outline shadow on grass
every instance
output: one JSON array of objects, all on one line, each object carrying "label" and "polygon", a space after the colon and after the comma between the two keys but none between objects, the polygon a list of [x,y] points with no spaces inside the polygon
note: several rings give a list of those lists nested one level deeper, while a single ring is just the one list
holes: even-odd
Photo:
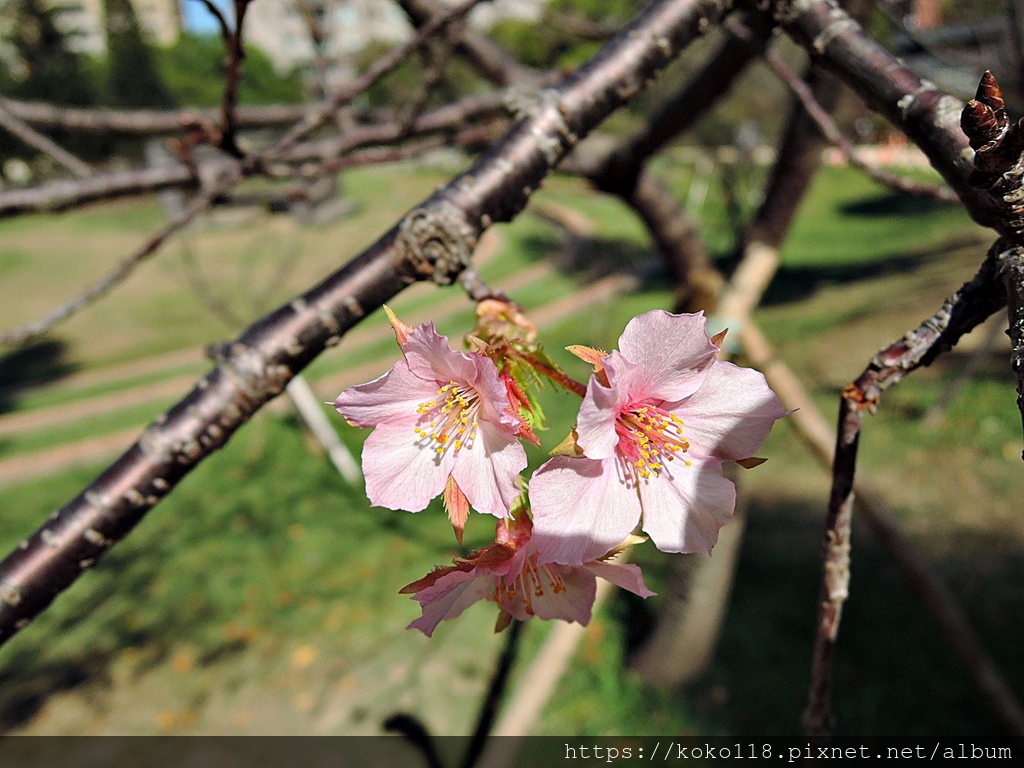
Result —
[{"label": "shadow on grass", "polygon": [[[822,508],[801,498],[772,503],[752,501],[732,601],[712,668],[700,681],[672,696],[677,706],[691,711],[708,732],[742,736],[804,737],[800,719],[806,699],[821,563]],[[949,736],[997,739],[1002,733],[940,634],[937,624],[913,594],[888,557],[865,535],[855,535],[850,596],[842,619],[835,676],[835,709],[838,723],[837,736],[845,740]],[[1024,596],[1015,585],[1024,563],[1024,552],[997,537],[963,534],[955,556],[945,558],[934,566],[955,589],[976,629],[1016,690],[1024,692],[1024,656],[1017,638],[1020,618],[1024,613]],[[617,610],[622,618],[633,612]]]},{"label": "shadow on grass", "polygon": [[939,200],[931,197],[910,195],[902,192],[891,190],[839,206],[839,210],[842,214],[850,216],[881,218],[890,218],[908,216],[918,216],[942,210],[954,210],[960,208],[959,203]]},{"label": "shadow on grass", "polygon": [[54,339],[47,339],[7,353],[0,356],[0,414],[10,412],[14,407],[21,392],[27,388],[55,381],[77,370],[78,365],[68,359],[69,350],[65,341]]},{"label": "shadow on grass", "polygon": [[[783,266],[779,269],[762,301],[761,305],[773,305],[797,302],[810,297],[821,287],[827,285],[843,285],[868,280],[905,274],[945,259],[952,253],[965,248],[977,246],[977,240],[972,238],[954,238],[931,248],[891,254],[885,257],[861,263],[848,263],[832,265]],[[978,263],[980,264],[984,250],[978,246]],[[951,290],[958,286],[949,286]]]}]

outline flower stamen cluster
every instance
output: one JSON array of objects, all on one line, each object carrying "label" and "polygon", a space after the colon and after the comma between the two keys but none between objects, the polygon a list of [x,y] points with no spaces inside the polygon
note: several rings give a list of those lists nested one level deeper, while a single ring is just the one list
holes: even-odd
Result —
[{"label": "flower stamen cluster", "polygon": [[548,597],[546,589],[550,590],[551,596],[556,597],[566,592],[566,586],[556,566],[548,565],[538,565],[538,555],[534,552],[526,558],[522,571],[517,574],[512,583],[500,578],[495,586],[494,600],[507,614],[532,616],[536,613],[533,602],[533,598],[542,599]]},{"label": "flower stamen cluster", "polygon": [[[479,406],[479,396],[472,388],[450,381],[437,390],[437,394],[441,399],[441,404],[436,400],[423,401],[417,407],[416,412],[422,417],[413,431],[421,439],[434,444],[434,451],[441,456],[449,445],[454,445],[454,452],[460,451],[464,444],[471,443],[479,426],[478,416]],[[429,430],[419,425],[428,421]]]},{"label": "flower stamen cluster", "polygon": [[[683,419],[656,406],[644,405],[638,408],[622,412],[616,420],[616,432],[619,438],[619,449],[625,459],[635,467],[637,476],[648,479],[659,474],[664,468],[663,461],[673,461],[678,453],[688,451],[690,445],[681,432],[684,425]],[[683,460],[686,466],[693,465],[689,460]]]}]

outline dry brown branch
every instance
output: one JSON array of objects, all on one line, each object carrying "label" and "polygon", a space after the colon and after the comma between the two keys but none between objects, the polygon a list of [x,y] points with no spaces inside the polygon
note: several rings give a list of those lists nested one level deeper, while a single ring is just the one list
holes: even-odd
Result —
[{"label": "dry brown branch", "polygon": [[[39,186],[0,192],[0,219],[31,213],[57,212],[99,201],[159,191],[164,189],[196,186],[199,182],[194,170],[184,164],[163,168],[147,168],[121,172],[97,173],[85,178],[50,182]],[[219,169],[229,167],[228,162],[206,167],[211,175],[216,175]]]},{"label": "dry brown branch", "polygon": [[1006,305],[1006,291],[999,278],[1003,242],[998,240],[986,257],[977,275],[946,300],[940,310],[902,338],[877,354],[860,377],[844,389],[841,401],[833,471],[833,482],[826,525],[825,560],[812,665],[811,686],[803,722],[810,738],[828,739],[833,727],[832,700],[832,669],[843,604],[848,593],[850,528],[853,511],[853,489],[858,445],[864,410],[875,412],[882,392],[919,367],[928,365],[940,354],[950,349],[961,336]]},{"label": "dry brown branch", "polygon": [[[763,55],[766,62],[799,100],[805,112],[813,121],[824,137],[834,146],[839,149],[850,164],[884,185],[904,193],[952,202],[960,200],[949,187],[918,182],[889,172],[866,161],[850,140],[843,135],[829,113],[818,101],[811,87],[794,72],[783,57],[775,51],[768,49]],[[731,18],[724,21],[724,26],[737,37],[753,35],[739,19]]]},{"label": "dry brown branch", "polygon": [[[0,98],[0,106],[13,116],[39,130],[67,133],[141,137],[166,135],[180,133],[186,124],[213,124],[216,120],[220,111],[214,109],[156,110],[124,110],[101,108],[91,109],[59,106],[40,102],[27,102]],[[302,119],[311,109],[305,105],[267,105],[269,106],[238,107],[236,115],[238,129],[286,127]]]},{"label": "dry brown branch", "polygon": [[90,166],[12,114],[0,103],[0,127],[7,131],[27,145],[50,157],[60,165],[78,177],[86,177],[92,174],[93,170]]},{"label": "dry brown branch", "polygon": [[[987,706],[1018,744],[1024,744],[1024,711],[1008,683],[968,620],[958,602],[944,582],[919,555],[913,542],[893,515],[884,505],[879,494],[858,481],[854,485],[858,512],[869,526],[875,538],[896,564],[911,587],[937,622],[945,638]],[[805,443],[824,468],[831,469],[836,439],[834,433],[796,376],[775,354],[755,323],[749,321],[739,329],[739,336],[745,353],[751,363],[764,373],[769,383],[787,409],[792,411],[786,421]]]}]

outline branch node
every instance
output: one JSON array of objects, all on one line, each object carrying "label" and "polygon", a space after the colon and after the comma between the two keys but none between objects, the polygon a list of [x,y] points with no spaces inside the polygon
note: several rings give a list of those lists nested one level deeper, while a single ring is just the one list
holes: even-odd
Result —
[{"label": "branch node", "polygon": [[439,285],[451,285],[461,272],[471,265],[471,257],[477,241],[477,231],[470,223],[466,213],[450,201],[442,200],[414,210],[407,215],[401,224],[398,236],[398,245],[421,279],[429,279]]}]

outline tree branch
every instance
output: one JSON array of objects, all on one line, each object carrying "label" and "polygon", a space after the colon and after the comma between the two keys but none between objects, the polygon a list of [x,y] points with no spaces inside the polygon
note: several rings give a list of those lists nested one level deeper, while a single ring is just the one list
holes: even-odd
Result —
[{"label": "tree branch", "polygon": [[[952,202],[960,200],[956,194],[947,187],[917,182],[889,172],[866,161],[851,142],[843,135],[829,113],[818,101],[813,91],[789,66],[783,57],[773,50],[765,50],[764,59],[778,76],[790,89],[797,98],[806,114],[811,118],[824,138],[841,151],[849,163],[880,183],[904,193]],[[736,36],[751,34],[739,20],[727,19],[723,25]]]},{"label": "tree branch", "polygon": [[4,108],[4,104],[0,100],[0,127],[7,131],[27,145],[50,157],[73,174],[79,177],[85,177],[91,175],[93,170],[90,166],[48,138],[38,132]]},{"label": "tree branch", "polygon": [[860,377],[844,389],[841,400],[833,472],[833,481],[826,524],[825,561],[819,606],[808,703],[803,722],[810,738],[829,738],[833,725],[831,682],[835,648],[843,605],[848,593],[850,532],[854,498],[853,489],[858,445],[864,410],[875,412],[882,392],[919,367],[928,365],[941,353],[949,350],[964,335],[1006,304],[1006,293],[999,279],[998,260],[1004,244],[1000,239],[989,251],[977,275],[946,300],[941,308],[918,327],[877,354]]},{"label": "tree branch", "polygon": [[731,36],[722,43],[699,70],[681,89],[662,104],[641,129],[615,146],[603,150],[591,145],[583,145],[561,165],[563,169],[585,176],[598,190],[621,197],[641,217],[664,258],[678,292],[678,301],[687,305],[691,311],[711,307],[723,279],[713,268],[694,221],[681,207],[670,190],[645,167],[647,160],[692,125],[727,93],[735,80],[766,46],[772,30],[771,20],[762,13],[750,17],[751,34],[745,37]]},{"label": "tree branch", "polygon": [[864,33],[860,26],[830,0],[795,0],[775,4],[784,29],[808,51],[813,61],[833,72],[862,97],[867,104],[899,128],[927,155],[933,166],[954,190],[970,215],[979,223],[1006,235],[1019,235],[1019,225],[1014,223],[1002,206],[985,193],[971,186],[968,181],[974,166],[967,140],[959,126],[962,102],[923,80]]},{"label": "tree branch", "polygon": [[[984,702],[1017,744],[1024,744],[1024,713],[1010,686],[968,620],[950,589],[918,553],[913,542],[876,493],[857,480],[854,485],[858,510],[877,540],[903,574],[908,584],[937,622],[942,633]],[[823,467],[831,469],[836,437],[805,389],[789,368],[777,358],[755,323],[749,322],[740,327],[739,334],[746,356],[765,376],[773,390],[791,413],[786,421],[805,443]]]},{"label": "tree branch", "polygon": [[[79,108],[59,106],[41,102],[29,102],[0,98],[0,106],[15,117],[39,130],[73,133],[137,137],[158,136],[179,133],[184,126],[194,123],[214,123],[219,113],[216,109],[157,110],[124,110],[101,108]],[[302,119],[311,109],[305,105],[270,105],[266,106],[239,107],[235,112],[238,129],[281,127],[289,126]]]},{"label": "tree branch", "polygon": [[[473,97],[423,113],[405,131],[399,118],[366,125],[357,125],[336,137],[316,140],[296,145],[275,159],[287,164],[339,158],[361,148],[374,145],[383,146],[440,134],[455,135],[467,126],[506,113],[505,96],[499,93]],[[95,173],[87,179],[52,182],[35,187],[0,192],[0,219],[24,214],[62,211],[103,200],[108,200],[166,189],[195,187],[198,183],[196,169],[182,164],[164,168],[152,168],[112,173]],[[198,166],[200,178],[215,178],[231,169],[231,162],[215,161]]]},{"label": "tree branch", "polygon": [[523,207],[532,193],[573,145],[664,67],[685,45],[715,22],[726,9],[726,0],[656,0],[574,74],[542,93],[530,115],[473,166],[431,196],[359,256],[311,290],[261,319],[225,348],[217,364],[184,399],[156,420],[127,452],[0,563],[0,640],[11,638],[139,522],[150,509],[205,457],[219,448],[259,408],[280,393],[291,378],[369,312],[415,281],[427,279],[449,284],[465,267],[479,234],[496,221],[510,221]]},{"label": "tree branch", "polygon": [[[31,213],[57,212],[99,201],[159,191],[164,189],[196,186],[199,182],[194,169],[183,164],[162,168],[148,168],[119,172],[94,174],[86,178],[50,182],[40,186],[9,190],[0,192],[0,219]],[[214,175],[222,168],[229,168],[229,163],[204,166]]]}]

